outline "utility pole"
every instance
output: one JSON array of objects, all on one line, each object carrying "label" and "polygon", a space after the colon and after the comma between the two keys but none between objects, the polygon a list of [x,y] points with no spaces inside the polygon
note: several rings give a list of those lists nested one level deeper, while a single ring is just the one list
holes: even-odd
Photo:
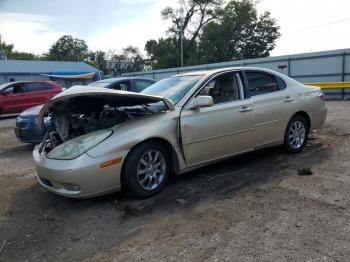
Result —
[{"label": "utility pole", "polygon": [[181,67],[185,66],[184,65],[183,52],[183,29],[182,20],[181,22],[180,37],[180,47],[181,51],[180,49],[181,55]]},{"label": "utility pole", "polygon": [[181,15],[180,28],[180,49],[181,63],[181,67],[185,66],[184,65],[184,59],[183,52],[184,54],[183,50],[184,52],[183,43],[183,13],[184,11],[182,7],[181,7],[180,11]]}]

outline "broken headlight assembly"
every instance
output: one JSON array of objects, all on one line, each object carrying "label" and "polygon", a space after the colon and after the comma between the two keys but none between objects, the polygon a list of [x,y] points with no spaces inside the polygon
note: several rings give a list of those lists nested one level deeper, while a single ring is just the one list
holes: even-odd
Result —
[{"label": "broken headlight assembly", "polygon": [[72,139],[65,142],[59,145],[53,149],[47,154],[47,158],[51,159],[64,160],[70,160],[74,159],[78,157],[90,149],[94,147],[109,137],[114,131],[104,129],[86,134]]}]

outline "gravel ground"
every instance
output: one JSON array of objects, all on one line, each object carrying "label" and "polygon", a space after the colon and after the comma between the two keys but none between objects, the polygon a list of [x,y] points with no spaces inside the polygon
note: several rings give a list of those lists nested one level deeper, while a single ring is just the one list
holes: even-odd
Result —
[{"label": "gravel ground", "polygon": [[[12,128],[15,118],[0,119],[0,261],[211,261],[349,261],[350,253],[350,115],[350,102],[328,102],[329,116],[325,126],[312,135],[308,145],[301,154],[289,155],[278,147],[236,157],[174,178],[160,194],[148,200],[136,200],[119,193],[87,200],[73,200],[64,198],[45,191],[36,183],[31,155],[32,147],[16,141]],[[313,174],[308,176],[298,175],[298,170],[309,168]]]}]

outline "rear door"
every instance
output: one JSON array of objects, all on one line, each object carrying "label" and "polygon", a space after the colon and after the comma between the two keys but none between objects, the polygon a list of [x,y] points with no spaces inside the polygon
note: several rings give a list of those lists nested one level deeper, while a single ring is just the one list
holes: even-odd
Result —
[{"label": "rear door", "polygon": [[261,71],[255,70],[245,70],[247,88],[254,105],[254,122],[255,132],[254,139],[256,148],[262,147],[271,143],[283,140],[285,129],[294,106],[294,94],[286,85],[284,81],[275,75]]},{"label": "rear door", "polygon": [[26,99],[27,103],[25,108],[29,108],[38,105],[43,104],[46,102],[48,94],[48,90],[46,86],[42,83],[38,82],[29,83],[31,82],[24,84]]},{"label": "rear door", "polygon": [[182,144],[187,164],[191,166],[212,160],[218,159],[235,154],[252,150],[254,148],[253,139],[253,133],[252,100],[244,98],[242,80],[237,72],[231,72],[218,75],[207,82],[202,88],[198,95],[209,95],[213,97],[214,105],[210,107],[191,110],[185,108],[182,112],[180,118]]}]

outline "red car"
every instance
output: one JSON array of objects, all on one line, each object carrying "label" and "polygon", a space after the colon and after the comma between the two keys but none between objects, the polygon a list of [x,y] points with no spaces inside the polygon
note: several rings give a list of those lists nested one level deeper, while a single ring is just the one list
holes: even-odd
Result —
[{"label": "red car", "polygon": [[0,85],[0,114],[14,113],[18,113],[29,108],[45,103],[57,94],[61,92],[64,88],[54,82],[50,81],[22,81],[20,82],[13,82]]}]

